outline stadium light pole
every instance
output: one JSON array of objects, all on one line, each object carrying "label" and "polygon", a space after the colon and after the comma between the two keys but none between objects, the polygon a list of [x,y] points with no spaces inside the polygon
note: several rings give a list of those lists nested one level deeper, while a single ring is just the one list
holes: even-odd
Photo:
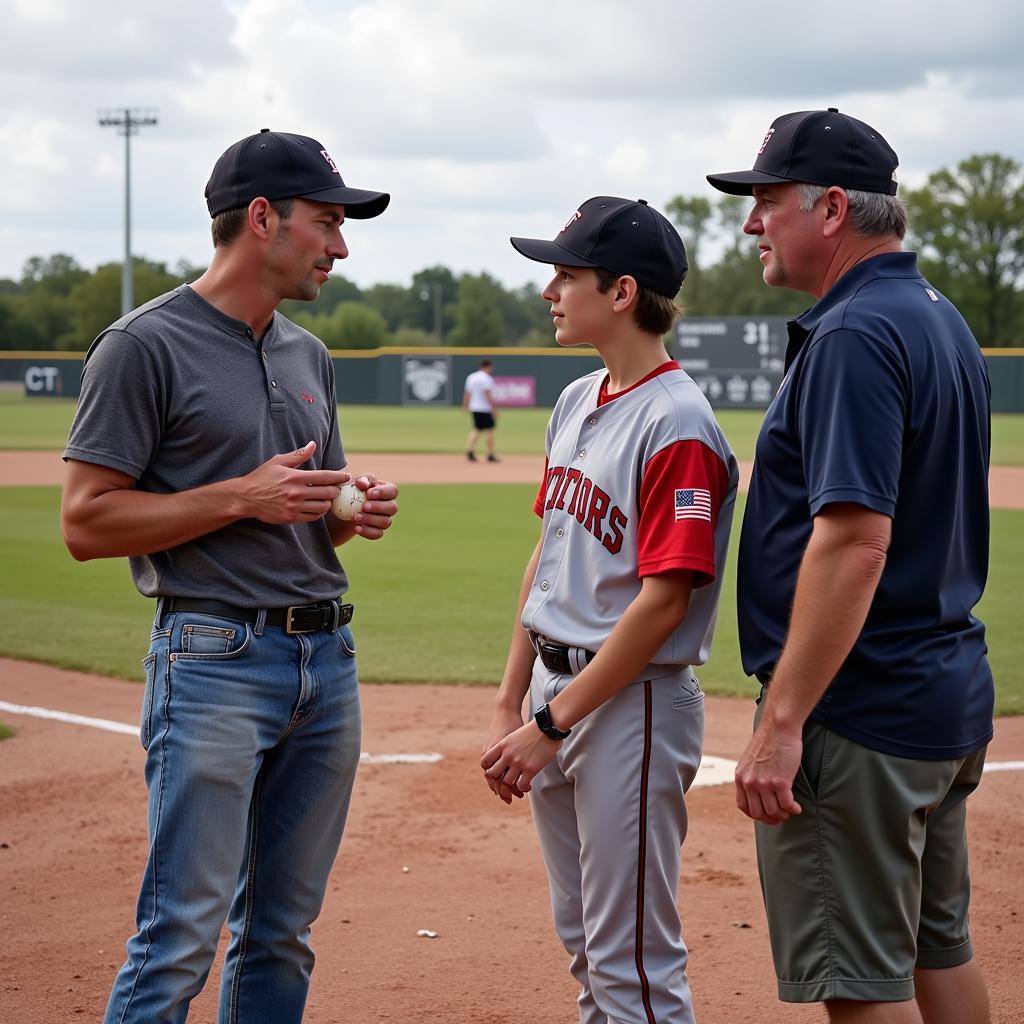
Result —
[{"label": "stadium light pole", "polygon": [[442,285],[437,282],[431,282],[420,289],[419,296],[424,301],[428,301],[433,297],[433,317],[434,333],[439,344],[443,341],[442,299]]},{"label": "stadium light pole", "polygon": [[158,124],[157,110],[153,108],[116,108],[100,111],[98,115],[98,125],[105,127],[114,127],[125,139],[124,231],[124,255],[122,271],[121,310],[123,316],[134,308],[133,286],[133,265],[131,251],[131,155],[130,142],[132,135],[137,134],[142,127],[154,126]]}]

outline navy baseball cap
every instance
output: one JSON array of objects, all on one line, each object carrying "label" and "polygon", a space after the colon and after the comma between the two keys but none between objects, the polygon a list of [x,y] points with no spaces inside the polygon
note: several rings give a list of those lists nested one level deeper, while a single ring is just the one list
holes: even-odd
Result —
[{"label": "navy baseball cap", "polygon": [[893,195],[897,192],[896,170],[899,158],[880,133],[863,122],[841,113],[835,107],[822,111],[804,111],[785,114],[775,120],[764,137],[751,170],[707,175],[708,182],[720,191],[735,195],[751,195],[753,186],[797,182]]},{"label": "navy baseball cap", "polygon": [[509,238],[513,247],[527,258],[543,263],[574,267],[599,268],[618,276],[630,275],[643,287],[671,298],[676,296],[687,273],[688,265],[682,240],[671,223],[643,199],[635,201],[599,195],[584,202],[552,241],[517,237]]},{"label": "navy baseball cap", "polygon": [[261,197],[271,200],[302,198],[325,203],[345,205],[346,218],[367,219],[383,213],[390,201],[390,194],[346,187],[334,160],[319,142],[308,137],[264,129],[230,146],[216,163],[204,192],[211,217],[232,209],[248,206],[253,199]]}]

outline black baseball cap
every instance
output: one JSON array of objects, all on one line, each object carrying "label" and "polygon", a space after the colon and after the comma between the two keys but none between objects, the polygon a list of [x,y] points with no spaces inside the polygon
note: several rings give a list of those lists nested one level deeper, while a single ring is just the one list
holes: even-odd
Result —
[{"label": "black baseball cap", "polygon": [[263,197],[269,200],[303,198],[325,203],[345,205],[346,218],[369,219],[383,213],[390,201],[390,194],[346,187],[336,165],[324,147],[313,138],[282,132],[273,132],[266,128],[230,146],[216,163],[204,192],[211,217],[232,209],[246,207],[254,198]]},{"label": "black baseball cap", "polygon": [[634,201],[615,197],[599,196],[587,200],[574,213],[553,241],[515,237],[509,238],[513,247],[527,258],[543,263],[575,267],[600,268],[617,276],[632,275],[640,286],[674,299],[680,288],[688,268],[683,242],[671,223],[643,199]]},{"label": "black baseball cap", "polygon": [[782,115],[774,121],[763,139],[752,170],[706,175],[710,184],[723,192],[735,195],[751,195],[753,186],[797,182],[894,195],[897,191],[896,170],[899,158],[880,133],[863,122],[841,113],[835,107],[822,111],[802,111]]}]

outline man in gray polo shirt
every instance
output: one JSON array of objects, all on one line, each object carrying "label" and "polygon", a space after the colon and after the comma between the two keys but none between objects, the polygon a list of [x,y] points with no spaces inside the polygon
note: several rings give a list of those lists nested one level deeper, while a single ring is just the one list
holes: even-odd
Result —
[{"label": "man in gray polo shirt", "polygon": [[339,601],[348,584],[334,549],[356,535],[378,540],[397,511],[397,487],[368,475],[356,479],[368,499],[353,521],[342,521],[329,511],[342,483],[350,480],[339,434],[331,359],[319,341],[275,312],[281,299],[315,299],[335,260],[349,255],[340,231],[344,218],[374,218],[387,208],[389,195],[346,187],[328,152],[314,139],[266,130],[232,145],[218,161],[206,189],[215,250],[209,270],[197,280],[149,302],[101,333],[86,356],[80,402],[67,447],[61,527],[75,559],[127,556],[139,592],[157,599],[141,720],[149,800],[149,853],[137,907],[137,927],[107,1006],[106,1024],[181,1024],[208,974],[225,918],[232,933],[221,984],[219,1021],[301,1022],[314,957],[307,941],[338,849],[360,751],[360,715],[350,606]]}]

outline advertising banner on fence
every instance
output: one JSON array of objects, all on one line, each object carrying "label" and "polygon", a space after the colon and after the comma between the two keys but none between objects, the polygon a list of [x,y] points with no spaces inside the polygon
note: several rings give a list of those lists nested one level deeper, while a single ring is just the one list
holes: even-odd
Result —
[{"label": "advertising banner on fence", "polygon": [[504,376],[494,375],[495,388],[492,394],[495,404],[499,407],[532,407],[536,405],[536,378],[531,376]]}]

